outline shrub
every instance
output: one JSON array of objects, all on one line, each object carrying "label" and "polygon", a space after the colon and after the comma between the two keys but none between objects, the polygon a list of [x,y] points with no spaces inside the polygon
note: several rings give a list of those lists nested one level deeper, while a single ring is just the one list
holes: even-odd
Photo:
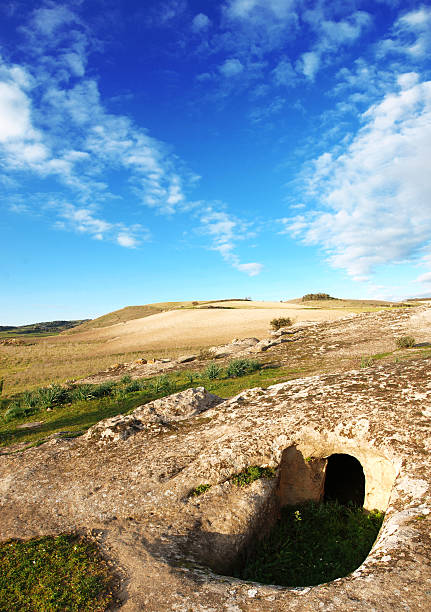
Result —
[{"label": "shrub", "polygon": [[163,375],[156,377],[153,383],[153,389],[155,393],[166,392],[171,392],[173,387],[173,386],[167,375]]},{"label": "shrub", "polygon": [[72,402],[79,401],[84,401],[92,399],[92,385],[88,384],[80,384],[82,385],[77,385],[72,389],[70,393],[70,397]]},{"label": "shrub", "polygon": [[333,297],[326,293],[311,293],[307,294],[302,297],[302,301],[307,301],[326,300],[333,300],[338,299]]},{"label": "shrub", "polygon": [[205,369],[203,373],[203,375],[207,378],[211,380],[217,379],[220,375],[222,370],[220,366],[216,363],[212,361]]},{"label": "shrub", "polygon": [[4,421],[8,422],[12,420],[17,419],[24,417],[30,416],[38,410],[34,407],[32,408],[21,404],[17,401],[10,404],[4,415]]},{"label": "shrub", "polygon": [[132,382],[132,377],[129,375],[125,375],[120,379],[120,383],[124,385],[128,384]]},{"label": "shrub", "polygon": [[141,383],[137,380],[134,380],[125,386],[125,389],[126,393],[130,393],[139,391],[143,388],[142,387]]},{"label": "shrub", "polygon": [[204,348],[202,349],[201,349],[197,358],[199,360],[206,360],[214,358],[214,351],[210,349]]},{"label": "shrub", "polygon": [[114,391],[115,383],[111,381],[105,382],[98,385],[94,385],[92,390],[90,392],[90,396],[93,398],[98,398],[107,397],[113,395]]},{"label": "shrub", "polygon": [[416,341],[414,337],[410,336],[404,336],[396,338],[396,342],[397,348],[401,349],[406,348],[410,348],[414,346]]},{"label": "shrub", "polygon": [[4,379],[0,379],[0,395],[2,395],[4,384]]},{"label": "shrub", "polygon": [[292,320],[288,317],[282,317],[278,318],[275,318],[271,320],[270,324],[272,329],[276,331],[280,329],[281,328],[286,327],[292,325]]},{"label": "shrub", "polygon": [[226,372],[227,376],[231,378],[235,377],[239,377],[244,375],[249,374],[260,369],[262,365],[258,360],[247,359],[235,359],[230,361],[227,367]]}]

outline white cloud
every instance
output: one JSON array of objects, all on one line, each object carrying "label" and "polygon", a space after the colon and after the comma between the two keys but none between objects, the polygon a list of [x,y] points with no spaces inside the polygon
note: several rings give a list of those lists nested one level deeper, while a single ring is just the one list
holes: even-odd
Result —
[{"label": "white cloud", "polygon": [[88,235],[97,241],[108,240],[114,242],[119,245],[126,248],[135,248],[143,241],[147,240],[149,236],[149,232],[140,225],[126,226],[122,223],[114,222],[110,222],[97,216],[94,208],[82,208],[69,203],[59,202],[55,200],[51,200],[48,205],[49,209],[56,212],[60,220],[56,223],[57,229],[65,229]]},{"label": "white cloud", "polygon": [[237,242],[245,239],[250,233],[246,225],[223,210],[218,210],[209,205],[205,210],[198,212],[199,219],[202,232],[210,236],[213,241],[212,249],[219,252],[225,261],[231,264],[234,268],[251,276],[255,276],[259,274],[263,267],[261,263],[241,263],[240,259],[234,251]]},{"label": "white cloud", "polygon": [[313,80],[319,68],[320,64],[320,57],[319,53],[313,51],[302,54],[300,62],[298,63],[298,67],[308,79]]},{"label": "white cloud", "polygon": [[237,264],[233,267],[236,267],[239,271],[243,272],[252,277],[259,275],[263,268],[263,265],[259,263],[247,263],[245,264]]},{"label": "white cloud", "polygon": [[309,244],[320,244],[327,252],[332,266],[344,269],[355,278],[362,277],[379,265],[410,260],[423,256],[422,250],[431,235],[431,174],[428,169],[431,144],[431,82],[421,82],[394,94],[389,94],[378,104],[371,106],[363,116],[365,123],[345,151],[332,156],[329,152],[314,161],[306,186],[315,203],[316,209],[312,212],[284,221],[286,230]]},{"label": "white cloud", "polygon": [[130,248],[134,248],[138,245],[136,238],[128,234],[124,233],[120,233],[117,238],[117,240],[118,244],[124,247]]},{"label": "white cloud", "polygon": [[219,66],[219,70],[222,75],[226,77],[230,77],[235,76],[243,72],[244,68],[242,64],[238,59],[234,58],[224,60],[226,61],[223,64]]},{"label": "white cloud", "polygon": [[192,29],[196,32],[198,32],[204,30],[208,28],[211,22],[207,15],[203,14],[204,13],[199,13],[193,18],[192,25]]},{"label": "white cloud", "polygon": [[272,70],[272,74],[273,78],[275,84],[279,86],[288,86],[293,84],[296,80],[297,76],[293,67],[291,63],[288,59],[283,59],[278,62],[276,67]]},{"label": "white cloud", "polygon": [[36,9],[33,14],[33,18],[32,27],[39,31],[42,35],[47,36],[54,34],[56,30],[60,27],[77,21],[76,15],[70,11],[66,6],[56,6],[52,8],[44,8]]},{"label": "white cloud", "polygon": [[386,39],[379,44],[378,49],[381,56],[391,53],[397,53],[408,57],[411,59],[418,59],[425,58],[431,49],[431,8],[423,6],[421,8],[408,12],[397,20],[394,26],[392,37]]},{"label": "white cloud", "polygon": [[291,14],[296,3],[295,0],[230,0],[227,4],[226,11],[230,18],[250,19],[256,17],[256,11],[258,14],[262,11],[272,13],[277,19],[284,19]]},{"label": "white cloud", "polygon": [[[148,208],[165,215],[180,213],[200,219],[201,229],[211,240],[211,244],[230,264],[251,275],[257,273],[259,264],[242,264],[234,252],[235,242],[241,238],[234,234],[243,227],[238,219],[232,220],[227,213],[205,203],[192,203],[187,200],[187,193],[199,178],[187,169],[166,144],[151,135],[127,116],[108,112],[103,103],[96,78],[86,78],[87,56],[92,47],[90,33],[77,16],[67,8],[48,3],[46,7],[32,12],[30,25],[20,28],[26,39],[22,52],[28,60],[28,69],[0,61],[0,159],[2,163],[1,181],[9,186],[11,199],[20,195],[20,173],[26,173],[44,183],[46,190],[29,199],[25,209],[17,205],[16,211],[37,210],[59,229],[75,231],[99,241],[106,240],[127,248],[133,248],[148,238],[148,232],[139,224],[131,225],[121,220],[109,220],[103,210],[107,202],[115,202],[124,215],[149,214]],[[185,10],[187,4],[182,0],[172,0],[159,5],[158,19],[163,22],[172,19]],[[239,59],[229,58],[220,66],[220,72],[228,77],[242,72],[244,68]],[[202,28],[210,24],[205,14],[195,16],[195,24]]]}]

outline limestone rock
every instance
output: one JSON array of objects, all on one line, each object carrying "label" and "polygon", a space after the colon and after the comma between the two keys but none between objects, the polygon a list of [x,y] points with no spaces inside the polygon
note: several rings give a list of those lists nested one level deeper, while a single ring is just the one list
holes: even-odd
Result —
[{"label": "limestone rock", "polygon": [[118,415],[101,421],[89,429],[84,437],[101,443],[111,443],[125,440],[139,431],[150,428],[154,425],[167,425],[171,423],[185,420],[219,404],[225,400],[208,392],[202,387],[193,388],[159,399],[138,407],[130,415]]},{"label": "limestone rock", "polygon": [[197,359],[197,355],[183,355],[185,356],[180,356],[176,361],[181,364],[182,363],[186,363],[194,361]]}]

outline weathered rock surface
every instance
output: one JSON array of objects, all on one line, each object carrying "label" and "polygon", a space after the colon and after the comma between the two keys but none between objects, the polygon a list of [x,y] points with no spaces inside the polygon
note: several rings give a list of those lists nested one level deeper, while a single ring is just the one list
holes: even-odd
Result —
[{"label": "weathered rock surface", "polygon": [[[191,408],[176,395],[130,416],[142,423],[152,422],[151,427],[133,429],[134,436],[106,435],[104,445],[98,442],[116,423],[104,422],[82,437],[72,440],[53,440],[39,447],[0,457],[1,539],[29,537],[77,529],[97,534],[103,550],[116,564],[125,579],[123,612],[147,611],[252,612],[284,611],[390,612],[401,610],[416,612],[431,609],[431,473],[429,465],[431,446],[431,389],[429,360],[421,359],[340,373],[302,378],[263,389],[252,389],[219,404],[200,390],[190,395]],[[309,465],[317,466],[333,453],[345,453],[355,456],[363,466],[366,478],[366,508],[375,505],[387,511],[383,527],[367,560],[353,574],[324,585],[295,589],[249,583],[213,573],[215,569],[226,574],[238,551],[265,532],[276,516],[278,505],[304,493]],[[245,488],[235,487],[228,478],[251,465],[278,467],[278,478],[258,481]],[[201,497],[188,498],[190,490],[206,482],[213,487]]]},{"label": "weathered rock surface", "polygon": [[138,407],[130,415],[120,415],[103,420],[90,428],[84,436],[84,438],[101,443],[115,442],[126,439],[139,431],[151,428],[153,432],[161,429],[157,426],[166,425],[185,420],[209,409],[225,400],[206,391],[202,386],[194,389],[193,388],[159,399]]}]

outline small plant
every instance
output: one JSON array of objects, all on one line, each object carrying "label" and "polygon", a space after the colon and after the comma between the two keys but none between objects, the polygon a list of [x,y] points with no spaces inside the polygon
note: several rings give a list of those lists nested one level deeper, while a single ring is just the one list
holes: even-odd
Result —
[{"label": "small plant", "polygon": [[191,384],[193,384],[198,377],[199,375],[195,372],[189,370],[189,371],[184,372],[185,377],[187,381]]},{"label": "small plant", "polygon": [[17,401],[10,403],[9,407],[4,414],[3,418],[5,422],[7,422],[24,417],[30,416],[36,412],[35,408],[26,407]]},{"label": "small plant", "polygon": [[163,375],[156,377],[153,383],[153,388],[155,393],[166,392],[170,392],[172,389],[172,384],[167,375]]},{"label": "small plant", "polygon": [[4,379],[0,379],[0,395],[2,395],[4,384]]},{"label": "small plant", "polygon": [[222,371],[222,369],[217,363],[213,362],[211,362],[205,369],[203,373],[204,377],[205,377],[211,380],[217,379],[220,375]]},{"label": "small plant", "polygon": [[257,480],[263,478],[274,478],[276,474],[275,468],[264,467],[256,466],[250,466],[244,471],[233,476],[229,479],[231,483],[237,486],[243,487],[248,485]]},{"label": "small plant", "polygon": [[98,398],[107,397],[113,395],[115,386],[115,382],[109,381],[111,382],[105,382],[98,385],[94,385],[92,390],[90,392],[91,398]]},{"label": "small plant", "polygon": [[374,361],[375,360],[371,357],[362,356],[361,358],[361,362],[360,367],[363,368],[367,368],[373,365]]},{"label": "small plant", "polygon": [[262,365],[259,361],[251,359],[235,359],[230,361],[227,367],[226,372],[227,376],[231,378],[243,376],[251,373],[260,369],[261,369]]},{"label": "small plant", "polygon": [[211,487],[213,485],[209,484],[200,484],[189,492],[188,497],[196,497],[201,495],[208,491]]},{"label": "small plant", "polygon": [[287,317],[279,317],[281,318],[276,318],[272,319],[270,323],[271,327],[274,331],[276,331],[284,327],[291,326],[292,322],[291,318]]},{"label": "small plant", "polygon": [[414,337],[410,336],[401,336],[403,337],[398,337],[396,340],[396,345],[398,349],[410,348],[414,346],[416,342]]},{"label": "small plant", "polygon": [[120,380],[120,384],[126,385],[132,382],[132,377],[129,375],[124,375]]},{"label": "small plant", "polygon": [[140,382],[137,380],[131,380],[130,383],[125,385],[125,389],[126,393],[131,393],[136,392],[142,390],[142,386]]},{"label": "small plant", "polygon": [[198,356],[197,359],[201,361],[206,360],[213,359],[214,357],[214,351],[210,349],[205,348],[201,348]]}]

